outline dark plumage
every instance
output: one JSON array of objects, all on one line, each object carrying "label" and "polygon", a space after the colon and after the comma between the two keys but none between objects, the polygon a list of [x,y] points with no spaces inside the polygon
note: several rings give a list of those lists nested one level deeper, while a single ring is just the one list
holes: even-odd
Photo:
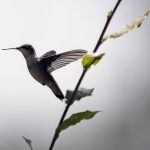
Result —
[{"label": "dark plumage", "polygon": [[[86,50],[78,49],[79,50],[74,50],[58,54],[56,54],[56,51],[52,50],[48,52],[41,56],[42,57],[37,58],[36,53],[32,45],[28,44],[25,44],[21,46],[16,48],[8,48],[11,49],[16,49],[20,51],[23,55],[25,58],[27,65],[29,71],[33,78],[37,81],[43,85],[46,85],[52,90],[56,97],[57,97],[60,99],[64,99],[64,96],[62,92],[57,83],[51,74],[51,72],[62,67],[83,57],[87,52]],[[4,49],[2,50],[6,50],[8,49]]]}]

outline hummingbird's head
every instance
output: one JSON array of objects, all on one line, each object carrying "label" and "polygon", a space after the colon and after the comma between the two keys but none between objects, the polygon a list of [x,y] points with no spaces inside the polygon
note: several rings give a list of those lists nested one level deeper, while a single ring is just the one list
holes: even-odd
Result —
[{"label": "hummingbird's head", "polygon": [[2,49],[5,50],[16,49],[20,51],[26,59],[28,57],[34,55],[35,55],[35,51],[32,45],[28,44],[24,44],[24,45],[14,48]]},{"label": "hummingbird's head", "polygon": [[28,56],[35,55],[35,51],[32,45],[28,44],[25,44],[21,46],[16,48],[17,49],[23,54],[26,59]]}]

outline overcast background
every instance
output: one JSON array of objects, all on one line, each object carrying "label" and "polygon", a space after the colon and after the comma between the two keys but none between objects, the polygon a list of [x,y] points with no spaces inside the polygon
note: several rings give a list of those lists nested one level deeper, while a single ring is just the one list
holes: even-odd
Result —
[{"label": "overcast background", "polygon": [[[99,50],[107,53],[100,64],[92,68],[87,74],[82,83],[82,87],[95,88],[93,96],[84,99],[80,102],[76,102],[69,111],[68,116],[79,111],[92,110],[105,110],[89,121],[82,121],[81,123],[62,132],[54,148],[56,150],[149,150],[150,146],[150,39],[150,17],[148,17],[141,27],[118,39],[107,41]],[[82,48],[92,52],[95,45],[106,20],[107,12],[114,7],[117,0],[33,0],[0,0],[0,49],[19,46],[26,43],[30,43],[35,47],[38,56],[52,49],[56,50],[58,53],[74,49]],[[32,140],[33,144],[34,150],[47,150],[61,115],[65,107],[64,102],[59,101],[47,87],[44,87],[31,78],[28,72],[25,61],[21,53],[14,51],[0,51],[0,146],[0,150],[25,150],[29,149],[22,137],[22,135]],[[118,31],[124,27],[128,23],[143,15],[144,10],[150,6],[150,0],[123,0],[112,21],[107,33]],[[65,94],[66,89],[74,89],[77,82],[82,71],[81,61],[78,61],[52,73]]]}]

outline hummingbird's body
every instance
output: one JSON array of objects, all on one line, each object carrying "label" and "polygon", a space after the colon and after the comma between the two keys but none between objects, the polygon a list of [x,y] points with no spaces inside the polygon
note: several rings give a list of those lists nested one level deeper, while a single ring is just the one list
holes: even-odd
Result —
[{"label": "hummingbird's body", "polygon": [[[55,80],[51,74],[51,72],[64,66],[70,63],[79,59],[84,55],[88,52],[87,51],[79,49],[80,50],[74,50],[66,52],[59,54],[55,54],[57,53],[53,50],[46,53],[40,57],[38,58],[34,49],[31,45],[27,44],[26,44],[16,48],[8,48],[11,49],[16,49],[20,51],[23,55],[26,61],[28,69],[32,77],[37,81],[43,85],[44,85],[48,86],[59,99],[63,99],[64,97],[64,96],[61,90]],[[8,49],[4,49],[2,50],[6,50]]]},{"label": "hummingbird's body", "polygon": [[46,79],[48,78],[49,74],[48,73],[42,66],[38,60],[35,56],[31,56],[27,58],[26,61],[28,69],[32,77],[37,81],[43,85],[47,84],[46,83]]}]

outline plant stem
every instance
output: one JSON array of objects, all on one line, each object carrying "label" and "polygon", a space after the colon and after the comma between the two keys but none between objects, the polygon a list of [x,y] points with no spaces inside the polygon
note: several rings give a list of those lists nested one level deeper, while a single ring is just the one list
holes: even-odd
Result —
[{"label": "plant stem", "polygon": [[107,15],[107,20],[101,34],[97,43],[93,51],[94,54],[98,49],[102,43],[103,38],[106,31],[109,25],[111,20],[115,13],[118,7],[122,0],[118,0],[112,12],[111,11],[111,15]]},{"label": "plant stem", "polygon": [[[70,100],[66,106],[62,116],[58,125],[58,126],[61,125],[64,120],[67,113],[72,103],[72,99],[73,100],[78,89],[87,71],[87,69],[84,69],[80,78],[75,88]],[[55,143],[59,135],[59,133],[55,131],[55,133],[50,146],[49,150],[52,150]]]},{"label": "plant stem", "polygon": [[[75,88],[70,100],[66,106],[61,118],[59,123],[58,126],[62,124],[66,116],[69,109],[76,94],[83,79],[85,75],[88,70],[89,69],[84,69]],[[111,15],[108,15],[107,18],[106,22],[103,29],[98,41],[93,51],[94,54],[98,49],[102,43],[103,38],[105,33],[112,18],[122,0],[118,0],[112,12],[111,11]],[[52,150],[57,139],[59,135],[59,133],[55,131],[55,133],[52,140],[49,150]]]}]

